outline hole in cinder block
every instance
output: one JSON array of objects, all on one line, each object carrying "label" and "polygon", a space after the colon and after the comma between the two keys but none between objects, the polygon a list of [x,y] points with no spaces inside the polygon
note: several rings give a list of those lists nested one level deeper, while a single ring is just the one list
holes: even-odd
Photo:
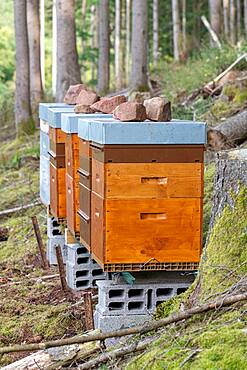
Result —
[{"label": "hole in cinder block", "polygon": [[128,305],[128,309],[129,311],[133,310],[142,309],[144,305],[144,302],[140,301],[132,301],[134,302],[129,302]]},{"label": "hole in cinder block", "polygon": [[84,264],[89,262],[89,257],[81,257],[77,258],[77,264]]},{"label": "hole in cinder block", "polygon": [[156,291],[156,295],[157,297],[162,296],[170,296],[172,294],[173,290],[172,288],[158,288]]},{"label": "hole in cinder block", "polygon": [[61,231],[60,233],[59,229],[56,229],[52,231],[52,235],[54,236],[61,235]]},{"label": "hole in cinder block", "polygon": [[56,221],[58,220],[52,220],[52,227],[58,227],[61,225]]},{"label": "hole in cinder block", "polygon": [[124,290],[118,289],[114,289],[109,290],[109,298],[113,298],[122,297],[124,296]]},{"label": "hole in cinder block", "polygon": [[99,276],[103,274],[103,273],[102,269],[96,269],[98,270],[93,270],[92,272],[92,276]]},{"label": "hole in cinder block", "polygon": [[90,284],[89,280],[86,280],[82,281],[78,281],[76,282],[76,286],[77,288],[84,287],[89,287],[89,282]]},{"label": "hole in cinder block", "polygon": [[94,260],[92,260],[93,264],[97,264],[98,263]]},{"label": "hole in cinder block", "polygon": [[156,301],[156,307],[162,303],[165,301]]},{"label": "hole in cinder block", "polygon": [[77,271],[76,273],[76,277],[79,278],[80,277],[84,277],[88,275],[90,273],[87,271]]},{"label": "hole in cinder block", "polygon": [[110,302],[108,306],[109,310],[114,311],[112,310],[116,310],[123,309],[124,305],[124,302]]},{"label": "hole in cinder block", "polygon": [[81,254],[88,253],[87,249],[84,247],[79,247],[77,250],[77,254],[80,255]]},{"label": "hole in cinder block", "polygon": [[143,295],[143,289],[130,289],[128,293],[128,297],[130,298],[135,297],[139,297]]},{"label": "hole in cinder block", "polygon": [[152,307],[152,289],[148,289],[147,294],[147,309],[151,309]]},{"label": "hole in cinder block", "polygon": [[186,288],[178,288],[177,291],[177,295],[178,295],[186,291],[188,289]]}]

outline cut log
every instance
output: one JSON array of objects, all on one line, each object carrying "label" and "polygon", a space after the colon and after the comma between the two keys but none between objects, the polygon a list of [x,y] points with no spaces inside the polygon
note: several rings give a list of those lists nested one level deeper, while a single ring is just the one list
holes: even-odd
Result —
[{"label": "cut log", "polygon": [[3,241],[4,241],[8,240],[9,234],[9,232],[8,228],[4,227],[0,227],[0,242]]},{"label": "cut log", "polygon": [[[91,342],[82,344],[76,344],[60,347],[55,347],[50,349],[39,351],[11,364],[1,368],[3,370],[21,370],[25,369],[32,370],[45,369],[54,370],[70,364],[75,361],[81,361],[86,359],[94,353],[100,351],[101,347],[100,342],[99,341],[95,342]],[[96,334],[100,332],[97,330],[90,333],[91,334]]]},{"label": "cut log", "polygon": [[240,144],[247,139],[247,110],[244,111],[233,116],[224,121],[213,128],[208,130],[208,148],[215,150],[223,150],[233,148],[236,144]]}]

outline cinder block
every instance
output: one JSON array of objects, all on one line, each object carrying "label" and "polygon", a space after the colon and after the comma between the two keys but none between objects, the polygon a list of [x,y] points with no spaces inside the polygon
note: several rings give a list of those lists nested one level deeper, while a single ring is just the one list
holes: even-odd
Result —
[{"label": "cinder block", "polygon": [[48,238],[52,238],[57,236],[61,236],[63,235],[61,227],[61,225],[55,217],[48,217],[47,220],[47,234]]},{"label": "cinder block", "polygon": [[96,309],[95,313],[94,314],[94,319],[95,329],[99,329],[103,332],[115,331],[116,330],[128,328],[133,326],[140,325],[144,324],[146,321],[150,320],[151,316],[147,314],[145,315],[133,315],[135,314],[127,315],[121,315],[111,316],[103,315]]},{"label": "cinder block", "polygon": [[67,255],[66,272],[67,282],[69,287],[74,290],[81,290],[89,288],[96,288],[96,281],[106,279],[106,275],[98,264],[92,259],[90,254],[85,247],[81,244],[77,243],[78,244],[71,244],[67,245]]},{"label": "cinder block", "polygon": [[185,278],[184,281],[180,281],[154,282],[156,283],[146,281],[141,283],[134,283],[133,285],[123,284],[115,284],[109,280],[102,282],[98,280],[97,284],[99,291],[99,299],[97,307],[97,311],[103,316],[130,315],[134,314],[139,315],[145,315],[154,312],[159,304],[187,290],[187,288],[191,285],[191,281]]},{"label": "cinder block", "polygon": [[55,236],[51,238],[48,238],[47,243],[47,258],[49,262],[50,265],[57,265],[56,251],[55,249],[56,245],[60,245],[62,253],[64,264],[66,263],[67,257],[67,247],[64,242],[64,236],[62,235],[58,236]]}]

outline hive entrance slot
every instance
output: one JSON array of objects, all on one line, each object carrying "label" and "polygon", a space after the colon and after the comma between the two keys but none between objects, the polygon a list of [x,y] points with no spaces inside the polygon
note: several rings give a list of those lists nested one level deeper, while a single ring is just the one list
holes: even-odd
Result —
[{"label": "hive entrance slot", "polygon": [[154,184],[163,185],[167,185],[168,180],[167,177],[142,177],[141,179],[141,183],[146,184]]},{"label": "hive entrance slot", "polygon": [[166,213],[140,213],[140,218],[143,220],[147,219],[150,220],[163,220],[167,219],[167,217]]}]

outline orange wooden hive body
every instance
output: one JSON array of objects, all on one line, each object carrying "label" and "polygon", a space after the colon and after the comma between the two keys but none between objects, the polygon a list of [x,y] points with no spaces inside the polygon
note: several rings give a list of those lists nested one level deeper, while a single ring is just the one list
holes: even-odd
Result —
[{"label": "orange wooden hive body", "polygon": [[156,145],[112,145],[98,146],[80,138],[79,192],[80,240],[85,245],[105,271],[139,270],[144,269],[192,270],[197,268],[201,253],[202,229],[203,163],[204,145],[168,145],[164,146]]},{"label": "orange wooden hive body", "polygon": [[66,197],[65,174],[65,146],[66,134],[59,128],[55,128],[51,127],[49,128],[50,150],[49,152],[50,156],[50,210],[53,216],[57,218],[66,218]]},{"label": "orange wooden hive body", "polygon": [[66,143],[65,147],[66,153],[66,192],[67,204],[66,208],[67,218],[67,226],[74,236],[78,236],[80,229],[80,225],[78,213],[79,205],[79,175],[78,171],[79,167],[79,139],[76,133],[67,134],[66,139]]}]

